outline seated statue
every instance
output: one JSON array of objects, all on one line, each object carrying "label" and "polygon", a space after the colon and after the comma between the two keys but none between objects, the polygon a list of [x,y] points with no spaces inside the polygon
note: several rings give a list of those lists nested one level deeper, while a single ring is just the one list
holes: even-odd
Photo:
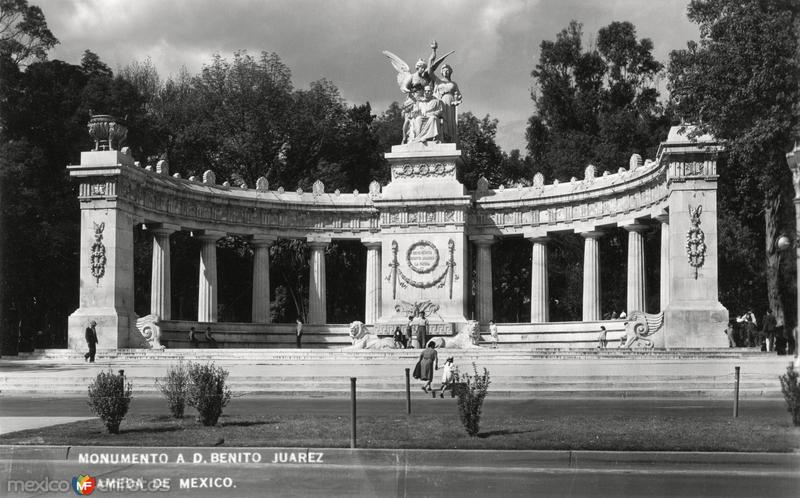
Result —
[{"label": "seated statue", "polygon": [[441,142],[443,106],[442,102],[434,97],[432,87],[428,84],[423,91],[417,95],[417,99],[415,107],[411,114],[410,138],[410,142],[426,143],[430,141],[437,143]]}]

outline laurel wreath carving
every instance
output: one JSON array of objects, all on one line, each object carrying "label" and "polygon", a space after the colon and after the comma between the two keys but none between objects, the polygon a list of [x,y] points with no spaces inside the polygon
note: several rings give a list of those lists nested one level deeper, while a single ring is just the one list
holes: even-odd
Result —
[{"label": "laurel wreath carving", "polygon": [[90,259],[90,265],[92,274],[98,283],[100,279],[104,276],[105,270],[105,266],[107,261],[106,254],[106,250],[102,242],[105,223],[103,222],[99,224],[94,223],[95,235],[94,233],[95,241],[91,246]]},{"label": "laurel wreath carving", "polygon": [[704,264],[707,246],[704,241],[704,234],[700,226],[700,216],[702,212],[702,206],[700,205],[693,209],[690,204],[689,211],[691,218],[691,228],[688,230],[686,238],[686,249],[689,263],[695,270],[695,274],[694,278],[698,279],[698,271]]}]

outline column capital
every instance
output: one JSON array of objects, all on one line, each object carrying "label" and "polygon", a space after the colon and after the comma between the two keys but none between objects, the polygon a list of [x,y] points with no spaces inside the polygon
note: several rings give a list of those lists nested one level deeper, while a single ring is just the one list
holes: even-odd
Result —
[{"label": "column capital", "polygon": [[223,232],[206,230],[202,230],[198,231],[193,231],[193,236],[199,240],[204,241],[216,241],[227,236],[227,233]]},{"label": "column capital", "polygon": [[653,216],[653,220],[654,219],[658,221],[662,224],[668,224],[669,222],[669,215],[667,212],[663,212]]},{"label": "column capital", "polygon": [[479,246],[490,246],[496,242],[494,235],[476,235],[471,237],[470,235],[469,240]]},{"label": "column capital", "polygon": [[327,245],[331,243],[332,239],[329,237],[309,236],[305,238],[310,248],[319,248],[323,249],[327,247]]},{"label": "column capital", "polygon": [[649,225],[641,223],[634,221],[628,222],[619,222],[618,226],[622,228],[629,232],[634,232],[641,233],[647,231],[650,227]]},{"label": "column capital", "polygon": [[180,231],[181,227],[179,225],[163,223],[145,223],[147,227],[147,230],[159,235],[170,235],[175,232]]},{"label": "column capital", "polygon": [[278,240],[278,236],[264,235],[254,235],[248,242],[254,247],[269,247],[273,244]]},{"label": "column capital", "polygon": [[544,236],[527,236],[525,238],[534,244],[544,244],[546,245],[549,241],[553,240],[551,238]]},{"label": "column capital", "polygon": [[605,232],[598,230],[585,230],[587,231],[583,231],[575,232],[579,235],[587,239],[598,239],[605,235]]},{"label": "column capital", "polygon": [[382,239],[375,237],[366,237],[368,238],[363,238],[361,239],[361,243],[369,249],[370,248],[380,248],[382,245]]}]

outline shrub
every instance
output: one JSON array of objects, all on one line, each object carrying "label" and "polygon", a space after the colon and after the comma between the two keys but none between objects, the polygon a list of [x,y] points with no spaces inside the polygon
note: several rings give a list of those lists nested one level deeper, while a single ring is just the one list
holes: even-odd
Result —
[{"label": "shrub", "polygon": [[182,419],[189,394],[190,381],[188,369],[181,359],[177,365],[170,366],[166,373],[165,377],[156,380],[157,387],[167,400],[169,409],[173,418]]},{"label": "shrub", "polygon": [[188,368],[190,382],[188,404],[198,410],[198,419],[204,426],[214,426],[222,413],[222,408],[227,405],[231,397],[231,390],[225,386],[225,381],[229,373],[224,369],[216,366],[212,363],[203,365],[195,363],[190,363]]},{"label": "shrub", "polygon": [[489,371],[484,367],[482,375],[478,373],[475,363],[473,363],[473,367],[474,375],[454,373],[455,389],[455,393],[458,398],[458,407],[460,419],[468,434],[473,437],[477,436],[479,429],[479,425],[483,401],[487,394],[490,381]]},{"label": "shrub", "polygon": [[800,426],[800,381],[798,372],[794,368],[792,363],[787,368],[787,373],[779,377],[783,394],[787,404],[787,410],[791,413],[794,426]]},{"label": "shrub", "polygon": [[110,433],[118,434],[120,424],[127,412],[132,398],[132,387],[130,383],[125,384],[125,378],[123,372],[115,374],[109,370],[108,372],[100,372],[88,388],[89,398],[88,404],[92,412],[101,418]]}]

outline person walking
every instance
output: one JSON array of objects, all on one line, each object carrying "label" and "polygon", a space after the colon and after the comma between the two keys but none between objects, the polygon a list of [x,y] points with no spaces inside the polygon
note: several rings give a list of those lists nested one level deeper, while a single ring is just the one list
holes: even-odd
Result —
[{"label": "person walking", "polygon": [[489,320],[489,330],[491,337],[492,345],[492,349],[497,349],[498,345],[498,341],[499,339],[497,326],[493,320]]},{"label": "person walking", "polygon": [[301,319],[297,317],[296,322],[296,346],[297,350],[302,348],[301,344],[303,332],[303,323]]},{"label": "person walking", "polygon": [[775,350],[775,340],[776,336],[777,320],[771,309],[768,309],[764,318],[763,325],[764,347],[764,351],[770,352]]},{"label": "person walking", "polygon": [[197,348],[198,344],[198,342],[196,336],[196,330],[194,326],[191,326],[189,332],[189,340],[192,347]]},{"label": "person walking", "polygon": [[98,342],[96,331],[96,326],[97,324],[95,320],[91,320],[88,326],[85,331],[85,339],[87,343],[89,350],[84,356],[85,360],[92,363],[95,362],[96,350],[96,346]]},{"label": "person walking", "polygon": [[434,370],[438,370],[438,357],[435,348],[434,342],[430,340],[420,355],[419,361],[420,367],[420,380],[426,383],[422,387],[423,392],[431,392],[431,385]]},{"label": "person walking", "polygon": [[598,345],[597,347],[601,349],[605,349],[607,346],[607,331],[605,326],[601,326],[600,328],[601,330],[598,336]]},{"label": "person walking", "polygon": [[450,389],[452,393],[454,376],[453,368],[453,357],[448,357],[445,362],[443,368],[442,380],[442,384],[440,394],[440,398],[443,398],[445,390]]}]

